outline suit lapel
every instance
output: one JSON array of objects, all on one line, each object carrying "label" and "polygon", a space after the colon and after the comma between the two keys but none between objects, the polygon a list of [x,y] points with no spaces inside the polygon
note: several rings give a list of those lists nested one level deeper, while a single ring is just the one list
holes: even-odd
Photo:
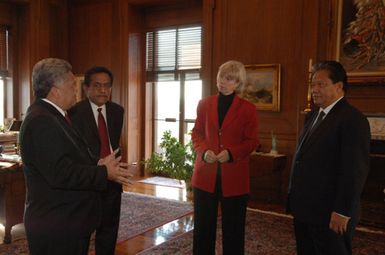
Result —
[{"label": "suit lapel", "polygon": [[95,138],[95,139],[99,140],[99,136],[98,129],[94,115],[93,111],[92,110],[91,104],[88,99],[87,101],[86,99],[85,104],[84,110],[85,112],[84,116],[85,120],[85,125],[90,125],[89,127],[91,130]]},{"label": "suit lapel", "polygon": [[87,144],[85,143],[83,139],[75,129],[69,125],[62,114],[56,109],[51,105],[43,100],[39,99],[40,100],[36,103],[39,104],[43,107],[47,109],[53,116],[53,117],[57,119],[57,123],[63,130],[68,137],[76,148],[78,148],[79,151],[83,153],[83,150],[79,148],[79,144],[82,143],[87,149]]},{"label": "suit lapel", "polygon": [[306,122],[301,132],[299,139],[299,144],[297,148],[297,153],[301,150],[304,144],[308,137],[307,137],[310,131],[310,126],[311,128],[312,124],[315,120],[316,116],[317,116],[316,111],[311,112],[313,113],[309,113],[309,118]]},{"label": "suit lapel", "polygon": [[112,113],[112,109],[110,103],[109,105],[109,100],[106,104],[106,110],[107,126],[108,132],[110,139],[110,144],[111,142],[111,138],[113,134],[113,126],[114,120],[113,118],[114,114]]},{"label": "suit lapel", "polygon": [[[343,97],[330,111],[325,117],[318,127],[314,130],[310,136],[306,138],[306,140],[302,147],[301,151],[306,151],[306,149],[312,146],[318,140],[321,135],[331,129],[332,124],[337,121],[338,121],[338,113],[340,108],[345,104],[346,104],[346,101]],[[314,117],[313,120],[311,123],[315,122],[314,121]],[[315,117],[317,117],[317,114],[315,114]]]},{"label": "suit lapel", "polygon": [[213,100],[210,100],[209,107],[209,113],[210,115],[208,119],[211,120],[210,125],[214,125],[214,130],[218,130],[219,129],[218,110],[218,96],[213,96]]}]

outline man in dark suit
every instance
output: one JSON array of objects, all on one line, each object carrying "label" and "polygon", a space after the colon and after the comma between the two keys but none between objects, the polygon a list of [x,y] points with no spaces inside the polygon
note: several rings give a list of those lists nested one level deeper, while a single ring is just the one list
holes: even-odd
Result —
[{"label": "man in dark suit", "polygon": [[341,64],[335,61],[326,61],[318,64],[313,67],[311,90],[313,101],[317,108],[306,116],[305,125],[300,137],[300,141],[293,159],[293,165],[289,187],[288,208],[294,217],[294,225],[298,254],[336,254],[343,255],[352,253],[352,244],[353,233],[359,217],[360,197],[368,173],[369,157],[370,131],[368,122],[364,115],[348,103],[344,97],[344,93],[347,83],[347,75]]},{"label": "man in dark suit", "polygon": [[36,100],[29,108],[22,125],[20,134],[21,152],[27,189],[26,205],[24,221],[30,251],[32,255],[71,254],[88,255],[88,247],[91,233],[95,230],[100,221],[101,211],[101,191],[107,188],[108,180],[117,182],[121,184],[128,184],[130,175],[125,169],[127,165],[119,162],[121,157],[115,158],[115,152],[99,161],[98,165],[95,165],[86,144],[71,126],[71,122],[66,115],[66,111],[75,103],[75,77],[71,71],[72,67],[69,63],[61,59],[48,58],[40,61],[34,66],[32,75],[34,92]]},{"label": "man in dark suit", "polygon": [[[109,101],[111,93],[113,78],[111,71],[104,67],[96,67],[90,69],[85,73],[84,88],[87,99],[83,100],[77,104],[69,111],[73,125],[84,138],[92,152],[98,157],[103,157],[111,151],[119,148],[123,121],[124,108],[117,104]],[[114,182],[109,182],[107,190],[102,195],[102,220],[96,231],[96,235],[95,246],[97,255],[112,255],[114,254],[119,224],[122,186]],[[100,132],[100,122],[104,120],[106,124],[107,134],[106,139]],[[93,164],[97,164],[96,160]],[[103,140],[106,140],[104,145]]]}]

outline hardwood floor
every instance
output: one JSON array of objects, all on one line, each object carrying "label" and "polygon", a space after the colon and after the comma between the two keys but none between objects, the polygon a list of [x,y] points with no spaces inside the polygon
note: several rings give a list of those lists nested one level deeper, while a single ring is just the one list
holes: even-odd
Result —
[{"label": "hardwood floor", "polygon": [[[127,255],[136,254],[142,251],[162,243],[174,237],[189,231],[193,229],[193,217],[192,214],[180,218],[164,225],[124,241],[117,244],[116,249],[116,255]],[[127,191],[150,195],[161,198],[175,199],[181,201],[190,201],[187,195],[186,189],[161,186],[141,183],[136,181],[131,187],[125,187],[124,191]]]}]

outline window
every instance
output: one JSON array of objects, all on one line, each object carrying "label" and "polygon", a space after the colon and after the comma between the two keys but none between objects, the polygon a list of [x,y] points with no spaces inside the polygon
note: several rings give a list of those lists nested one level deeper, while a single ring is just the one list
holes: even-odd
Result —
[{"label": "window", "polygon": [[152,103],[153,107],[153,143],[156,151],[159,151],[159,146],[164,131],[171,130],[173,136],[178,137],[180,142],[186,143],[190,140],[189,133],[193,127],[196,116],[196,108],[198,103],[202,96],[202,83],[200,75],[201,67],[201,26],[192,26],[190,27],[181,27],[148,32],[146,36],[146,65],[147,83],[153,86],[153,99]]},{"label": "window", "polygon": [[8,62],[9,64],[8,55],[8,29],[5,25],[0,25],[0,126],[3,126],[4,122],[5,112],[5,84],[6,78],[8,75]]}]

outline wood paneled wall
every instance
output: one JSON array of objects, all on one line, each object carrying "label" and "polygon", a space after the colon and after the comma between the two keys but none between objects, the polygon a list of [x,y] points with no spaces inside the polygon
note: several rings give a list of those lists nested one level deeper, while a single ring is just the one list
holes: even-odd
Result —
[{"label": "wood paneled wall", "polygon": [[[0,15],[3,19],[8,19],[9,25],[11,29],[10,34],[11,39],[10,52],[12,55],[12,76],[14,100],[13,107],[13,111],[14,117],[19,117],[25,113],[27,108],[33,99],[33,95],[31,87],[31,73],[33,65],[42,58],[51,57],[63,58],[68,60],[68,20],[67,1],[53,0],[15,1],[9,0],[7,4],[2,4],[0,14],[5,12],[4,16]],[[0,22],[4,22],[1,18]]]}]

